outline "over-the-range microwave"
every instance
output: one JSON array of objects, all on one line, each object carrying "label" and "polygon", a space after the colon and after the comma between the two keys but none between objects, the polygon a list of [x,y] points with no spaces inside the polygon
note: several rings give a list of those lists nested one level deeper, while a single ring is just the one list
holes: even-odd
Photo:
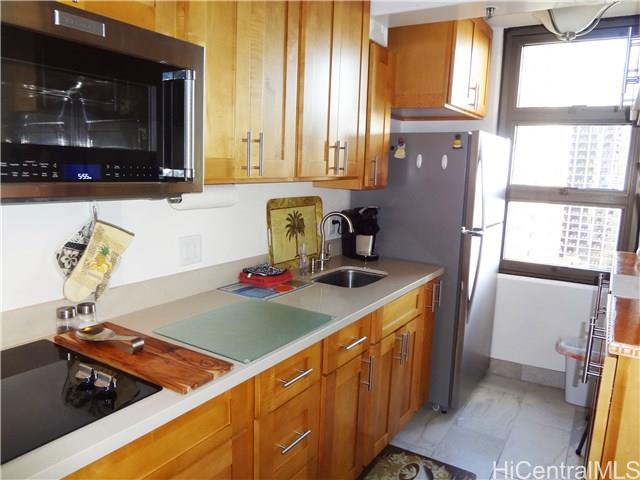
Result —
[{"label": "over-the-range microwave", "polygon": [[202,47],[53,2],[2,2],[1,47],[1,130],[0,197],[3,203],[71,199],[127,198],[162,198],[203,190],[203,109],[204,51]]}]

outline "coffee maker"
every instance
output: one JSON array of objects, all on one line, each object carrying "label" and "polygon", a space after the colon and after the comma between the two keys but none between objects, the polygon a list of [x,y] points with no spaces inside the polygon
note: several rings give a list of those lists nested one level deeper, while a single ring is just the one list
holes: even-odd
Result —
[{"label": "coffee maker", "polygon": [[349,229],[344,218],[342,221],[342,254],[350,258],[369,261],[378,259],[378,255],[375,252],[375,237],[379,230],[379,226],[377,220],[377,216],[379,208],[374,206],[358,207],[341,212],[351,220],[354,229],[354,233],[349,233]]}]

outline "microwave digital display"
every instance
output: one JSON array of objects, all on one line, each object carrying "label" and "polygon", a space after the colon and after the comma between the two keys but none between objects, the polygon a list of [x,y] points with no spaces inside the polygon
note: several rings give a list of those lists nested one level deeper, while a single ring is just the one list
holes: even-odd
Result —
[{"label": "microwave digital display", "polygon": [[65,180],[76,181],[97,181],[101,180],[101,169],[99,165],[95,164],[63,164],[63,177]]}]

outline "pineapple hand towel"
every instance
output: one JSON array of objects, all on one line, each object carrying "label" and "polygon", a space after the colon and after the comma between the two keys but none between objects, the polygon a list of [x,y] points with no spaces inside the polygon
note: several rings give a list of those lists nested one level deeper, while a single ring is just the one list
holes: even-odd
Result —
[{"label": "pineapple hand towel", "polygon": [[81,302],[94,292],[96,300],[105,292],[112,273],[120,257],[128,247],[133,239],[134,234],[108,223],[98,220],[95,224],[91,237],[83,254],[76,266],[64,283],[64,297],[72,302]]}]

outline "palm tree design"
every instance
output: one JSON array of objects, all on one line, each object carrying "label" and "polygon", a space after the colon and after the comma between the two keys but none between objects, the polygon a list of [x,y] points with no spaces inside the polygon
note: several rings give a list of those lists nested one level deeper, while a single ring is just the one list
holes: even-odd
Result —
[{"label": "palm tree design", "polygon": [[294,239],[296,247],[296,256],[299,252],[299,242],[298,238],[305,235],[305,224],[304,219],[302,215],[299,211],[295,210],[287,215],[287,222],[285,226],[286,236],[288,240]]}]

